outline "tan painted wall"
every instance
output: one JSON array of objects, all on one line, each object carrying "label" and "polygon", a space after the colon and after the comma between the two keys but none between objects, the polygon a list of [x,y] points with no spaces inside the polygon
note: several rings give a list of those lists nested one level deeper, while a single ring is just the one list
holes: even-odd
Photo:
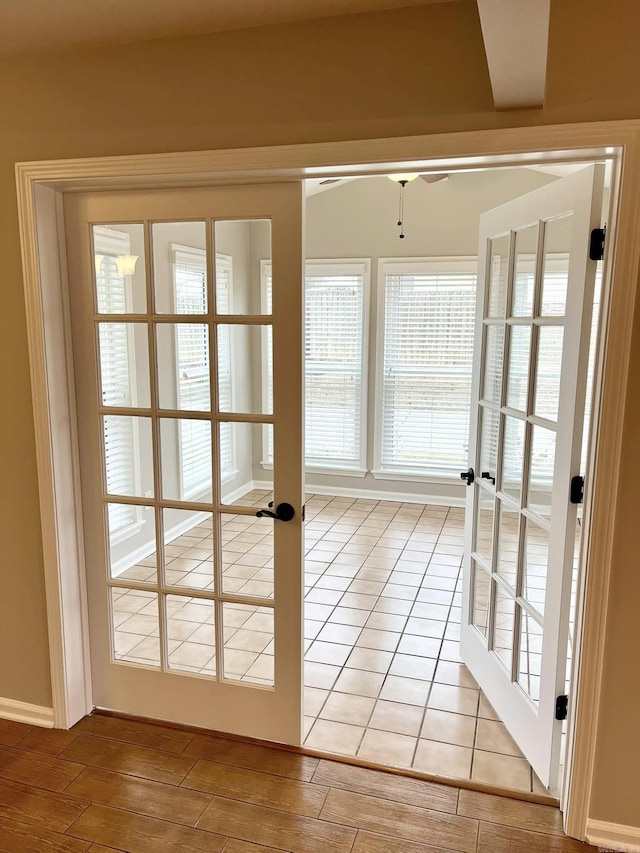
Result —
[{"label": "tan painted wall", "polygon": [[[291,143],[558,122],[640,117],[640,53],[637,49],[639,16],[637,0],[553,0],[546,109],[504,114],[494,113],[475,6],[471,0],[456,3],[104,49],[93,49],[63,56],[0,63],[0,246],[3,306],[0,316],[0,387],[3,393],[0,434],[0,696],[48,705],[50,695],[33,429],[12,163],[20,160]],[[602,720],[592,816],[631,824],[639,822],[637,769],[640,765],[640,728],[637,724],[639,640],[625,627],[635,622],[634,604],[640,601],[640,578],[634,529],[638,505],[633,475],[640,467],[640,456],[634,434],[640,413],[640,345],[638,341],[628,391],[627,441],[614,570],[607,678],[607,711]]]}]

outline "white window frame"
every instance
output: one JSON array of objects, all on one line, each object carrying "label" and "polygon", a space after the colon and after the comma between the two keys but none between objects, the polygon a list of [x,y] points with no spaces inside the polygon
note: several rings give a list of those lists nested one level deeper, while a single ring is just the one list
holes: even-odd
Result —
[{"label": "white window frame", "polygon": [[[206,275],[206,250],[201,248],[172,242],[169,245],[169,256],[171,273],[172,300],[175,308],[176,293],[174,269],[177,257],[181,256],[192,257],[195,265],[203,262]],[[183,474],[183,444],[181,430],[177,429],[177,444],[180,480],[180,500],[189,501],[197,501],[210,492],[212,487],[211,476],[207,482],[190,489],[185,489]],[[229,288],[229,314],[233,311],[233,267],[232,258],[229,254],[216,253],[216,269],[223,268],[228,272]],[[221,485],[226,483],[237,477],[235,430],[232,424],[231,437],[231,467],[225,472],[221,472]],[[229,354],[230,364],[232,364],[234,355],[232,335],[230,339]],[[232,411],[234,400],[234,386],[231,378],[230,398]],[[209,359],[212,359],[212,346],[218,344],[209,337]],[[174,347],[177,357],[177,325],[174,337]],[[177,392],[179,383],[177,372],[174,378]]]},{"label": "white window frame", "polygon": [[377,315],[375,361],[374,451],[373,466],[371,473],[377,479],[451,485],[458,478],[454,475],[446,475],[439,471],[422,471],[411,470],[406,465],[395,468],[383,467],[382,460],[383,428],[383,396],[386,275],[416,275],[440,272],[465,273],[473,272],[477,276],[478,256],[438,256],[405,258],[399,257],[378,258]]},{"label": "white window frame", "polygon": [[[315,473],[364,477],[368,471],[367,466],[369,355],[370,302],[371,298],[371,258],[329,258],[325,259],[305,259],[305,282],[307,275],[355,275],[362,276],[362,315],[360,412],[359,457],[355,464],[337,464],[334,460],[325,465],[319,460],[305,461],[305,471]],[[260,260],[261,300],[262,310],[267,311],[267,282],[271,272],[271,260]],[[263,400],[268,398],[268,383],[266,367],[268,355],[267,336],[263,336],[262,355],[262,388]],[[274,463],[263,459],[261,464],[264,469],[271,470]],[[263,449],[268,446],[268,440],[263,427]]]},{"label": "white window frame", "polygon": [[[95,225],[92,230],[94,260],[108,256],[115,258],[131,255],[131,243],[129,235],[107,226]],[[114,547],[140,532],[143,526],[143,508],[139,506],[129,506],[134,520],[111,533],[106,517],[107,537],[110,547]],[[141,482],[141,466],[138,422],[135,416],[132,421],[132,454],[134,489],[136,494],[140,494]],[[133,329],[130,323],[126,325],[128,360],[131,365],[130,375],[131,405],[137,398],[137,372],[135,368],[135,339]],[[133,313],[133,294],[131,276],[123,276],[126,313]],[[120,322],[118,313],[108,314],[109,322],[116,323]],[[103,466],[106,492],[106,458],[103,458]],[[97,277],[98,271],[96,264],[95,274]],[[104,457],[104,439],[102,443]],[[106,415],[101,418],[102,423]]]}]

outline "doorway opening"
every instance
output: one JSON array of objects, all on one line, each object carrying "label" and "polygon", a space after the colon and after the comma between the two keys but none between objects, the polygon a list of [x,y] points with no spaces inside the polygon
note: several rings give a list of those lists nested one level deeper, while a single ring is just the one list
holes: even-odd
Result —
[{"label": "doorway opening", "polygon": [[[65,316],[66,269],[60,258],[58,235],[64,233],[59,208],[66,191],[116,183],[122,175],[140,175],[140,183],[152,188],[189,183],[184,168],[170,157],[154,158],[154,177],[148,179],[147,157],[122,158],[114,163],[19,164],[18,172],[21,234],[25,253],[25,280],[38,445],[48,608],[52,662],[55,725],[67,728],[91,709],[93,703],[87,665],[88,638],[85,609],[76,605],[86,598],[82,583],[83,559],[77,548],[81,537],[79,510],[72,501],[77,484],[78,454],[73,430],[53,430],[53,424],[62,422],[53,412],[65,411],[64,422],[74,423],[74,399],[67,381],[72,368],[65,345],[68,320]],[[609,128],[586,128],[583,133],[556,128],[555,144],[566,150],[553,154],[514,155],[514,151],[546,151],[548,130],[514,131],[506,142],[500,134],[485,134],[481,145],[472,133],[451,143],[437,137],[411,141],[389,140],[381,148],[371,143],[335,145],[328,151],[302,145],[299,152],[281,152],[276,160],[293,179],[314,175],[325,176],[341,171],[337,165],[300,168],[297,162],[340,164],[358,162],[370,165],[342,167],[341,172],[379,173],[380,149],[396,168],[458,168],[455,155],[467,156],[463,166],[530,162],[611,156],[623,174],[620,152],[635,145],[634,128],[619,122]],[[608,350],[606,377],[607,406],[599,416],[599,440],[610,452],[620,432],[613,411],[619,412],[615,395],[609,399],[613,363],[626,375],[630,323],[620,305],[630,302],[627,282],[634,263],[633,236],[627,226],[630,210],[627,193],[621,203],[617,193],[611,208],[616,217],[620,203],[620,243],[616,266],[615,310],[610,321],[621,336],[614,335],[612,352]],[[606,515],[607,498],[613,496],[617,477],[598,464],[598,482],[593,505],[594,535],[590,545],[605,561],[595,560],[596,576],[589,572],[588,595],[592,596],[594,586],[606,593],[611,529],[599,523]],[[594,756],[585,733],[595,731],[595,720],[586,705],[587,720],[582,713],[570,730],[587,752],[587,769],[572,764],[571,787],[564,787],[568,832],[584,835],[586,775]],[[253,180],[266,173],[273,177],[273,152],[256,154],[247,160],[245,172],[232,171],[222,153],[208,152],[200,160],[198,174],[208,174],[212,183]],[[590,666],[582,673],[578,690],[582,699],[587,682],[597,695],[601,679],[593,664],[601,659],[604,630],[603,618],[586,608],[581,644],[587,644]],[[454,159],[441,160],[441,146],[454,144]],[[489,158],[472,154],[490,143],[497,154]],[[624,171],[624,183],[633,186],[633,173]],[[577,150],[577,144],[593,146],[588,150]]]},{"label": "doorway opening", "polygon": [[[305,686],[304,744],[310,748],[536,794],[558,796],[564,759],[564,735],[558,779],[550,789],[542,784],[464,663],[459,650],[465,535],[465,487],[459,477],[468,464],[476,302],[478,227],[481,213],[587,167],[584,163],[551,167],[493,169],[425,175],[399,190],[386,176],[307,182],[306,363]],[[541,335],[536,377],[537,413],[548,414],[557,406],[563,333],[548,327]],[[542,613],[549,543],[547,532],[527,522],[528,596]],[[579,470],[586,473],[602,273],[598,263],[589,334],[589,364]],[[534,622],[521,651],[523,679],[534,698],[539,690],[542,639]],[[569,694],[572,644],[582,533],[579,511],[575,538],[565,696]],[[509,381],[512,395],[527,395],[528,365],[526,348],[519,352],[514,334]],[[567,267],[558,243],[545,261],[545,288],[561,292]],[[516,512],[501,512],[500,559],[517,552],[519,536]],[[534,287],[535,244],[518,252],[520,287]],[[540,443],[534,460],[540,482],[552,481],[553,453]],[[479,509],[478,539],[493,540],[493,510]],[[601,222],[608,217],[610,176],[606,177]],[[513,466],[522,465],[523,447],[513,445]],[[404,208],[402,240],[398,218],[399,194]]]}]

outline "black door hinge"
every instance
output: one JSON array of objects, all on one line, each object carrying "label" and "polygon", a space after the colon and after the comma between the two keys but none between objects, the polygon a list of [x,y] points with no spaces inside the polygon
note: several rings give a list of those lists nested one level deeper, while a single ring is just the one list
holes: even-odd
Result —
[{"label": "black door hinge", "polygon": [[302,508],[301,516],[303,523],[305,520],[305,515],[306,505],[303,505]]},{"label": "black door hinge", "polygon": [[594,261],[601,261],[604,257],[606,233],[606,225],[602,228],[596,228],[591,231],[589,251],[589,258]]},{"label": "black door hinge", "polygon": [[580,504],[583,502],[584,492],[584,477],[580,475],[577,475],[571,478],[570,493],[570,502],[573,504]]},{"label": "black door hinge", "polygon": [[568,711],[568,695],[561,695],[556,698],[555,715],[555,719],[561,721],[567,719]]}]

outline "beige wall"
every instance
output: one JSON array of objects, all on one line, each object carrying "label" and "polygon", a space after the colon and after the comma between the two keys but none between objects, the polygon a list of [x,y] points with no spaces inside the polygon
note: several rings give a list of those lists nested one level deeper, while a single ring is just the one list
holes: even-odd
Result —
[{"label": "beige wall", "polygon": [[[640,61],[637,0],[553,0],[546,109],[504,114],[494,113],[474,2],[455,3],[99,50],[95,49],[64,56],[0,63],[0,242],[3,306],[0,316],[0,387],[3,393],[0,432],[0,696],[46,705],[50,699],[37,487],[13,169],[17,160],[291,143],[558,122],[640,117]],[[634,711],[638,706],[638,637],[625,627],[635,622],[634,604],[640,600],[640,580],[635,533],[638,501],[634,474],[640,473],[640,457],[634,435],[640,412],[640,341],[629,382],[625,474],[621,489],[607,664],[606,703],[598,739],[598,767],[592,813],[595,818],[633,824],[639,821],[637,769],[640,765],[640,731]]]}]

